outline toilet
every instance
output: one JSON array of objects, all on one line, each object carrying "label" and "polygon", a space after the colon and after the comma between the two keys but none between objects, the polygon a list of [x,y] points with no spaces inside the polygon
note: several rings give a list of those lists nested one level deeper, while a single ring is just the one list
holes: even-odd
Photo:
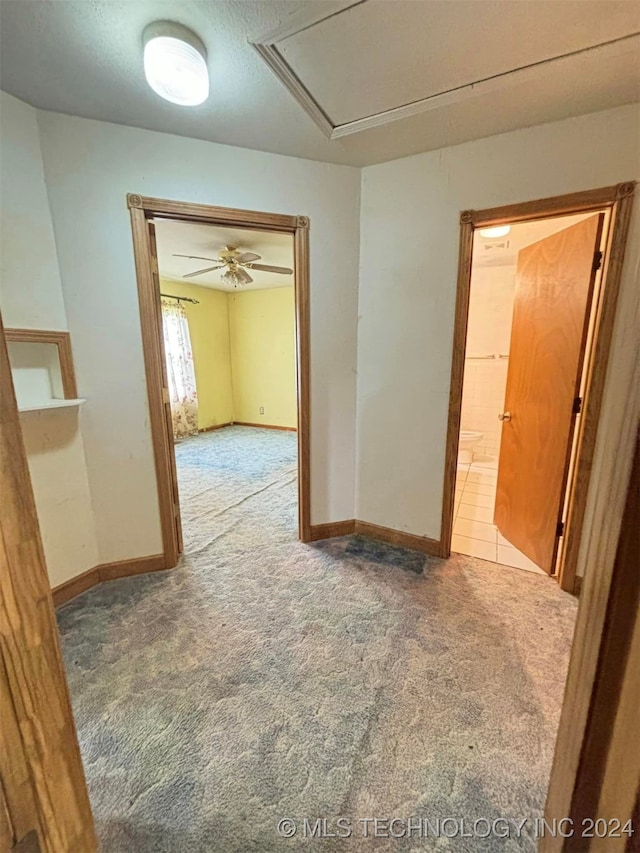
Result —
[{"label": "toilet", "polygon": [[463,463],[471,463],[473,460],[473,448],[483,437],[483,433],[475,431],[471,431],[461,430],[459,441],[458,462]]}]

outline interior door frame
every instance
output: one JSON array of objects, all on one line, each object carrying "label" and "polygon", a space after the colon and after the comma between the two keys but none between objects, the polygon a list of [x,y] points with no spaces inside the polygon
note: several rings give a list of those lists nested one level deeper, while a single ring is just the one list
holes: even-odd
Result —
[{"label": "interior door frame", "polygon": [[618,295],[636,182],[630,181],[607,187],[532,201],[481,210],[466,210],[460,213],[459,257],[446,447],[441,529],[442,556],[450,556],[453,525],[455,484],[459,438],[472,265],[474,231],[483,228],[545,218],[607,210],[610,215],[591,359],[591,368],[582,409],[575,466],[569,487],[569,499],[564,534],[564,542],[557,577],[561,588],[572,593],[578,593],[580,580],[576,574],[597,432],[599,423]]},{"label": "interior door frame", "polygon": [[154,281],[154,270],[147,223],[150,219],[164,218],[212,225],[292,234],[294,244],[295,335],[296,343],[298,429],[298,535],[302,542],[311,542],[310,421],[310,306],[309,217],[279,214],[222,207],[150,197],[129,193],[126,201],[130,212],[141,321],[142,338],[161,523],[165,568],[177,566],[179,555],[178,534],[175,523],[174,489],[178,493],[171,462],[174,451],[174,441],[164,414],[163,383],[164,346],[160,331],[162,326],[160,292]]},{"label": "interior door frame", "polygon": [[73,851],[96,853],[98,847],[65,672],[59,634],[9,360],[6,335],[0,315],[0,491],[3,500],[0,527],[0,850],[27,849],[50,853]]}]

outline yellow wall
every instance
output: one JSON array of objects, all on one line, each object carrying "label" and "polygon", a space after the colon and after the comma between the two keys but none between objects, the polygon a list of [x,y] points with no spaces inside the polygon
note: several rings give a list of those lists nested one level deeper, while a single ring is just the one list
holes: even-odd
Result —
[{"label": "yellow wall", "polygon": [[183,302],[187,314],[193,353],[199,406],[198,411],[199,428],[203,429],[220,424],[233,422],[233,405],[227,300],[228,294],[214,289],[181,282],[161,280],[161,293],[199,299],[199,305]]},{"label": "yellow wall", "polygon": [[188,283],[161,280],[161,292],[169,295],[184,296],[199,300],[199,304],[183,303],[187,314],[194,360],[199,407],[198,420],[200,429],[234,421],[275,426],[297,427],[297,413],[295,351],[295,299],[293,287],[230,293]]},{"label": "yellow wall", "polygon": [[[296,427],[297,417],[295,351],[295,299],[293,286],[280,288],[229,293],[229,313],[234,411],[234,421],[279,426]],[[260,407],[264,407],[264,414],[260,414]]]}]

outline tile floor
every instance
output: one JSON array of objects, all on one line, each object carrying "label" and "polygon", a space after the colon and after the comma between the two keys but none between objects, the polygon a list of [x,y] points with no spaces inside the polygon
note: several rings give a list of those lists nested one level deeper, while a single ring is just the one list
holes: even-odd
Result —
[{"label": "tile floor", "polygon": [[497,469],[497,457],[480,457],[469,463],[458,463],[457,469],[452,546],[452,551],[541,574],[546,574],[528,558],[509,543],[498,531],[493,522],[493,517],[496,493]]}]

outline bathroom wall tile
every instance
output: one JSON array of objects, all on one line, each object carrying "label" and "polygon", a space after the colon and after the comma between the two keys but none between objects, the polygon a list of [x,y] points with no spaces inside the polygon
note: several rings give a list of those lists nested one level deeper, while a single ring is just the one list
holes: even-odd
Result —
[{"label": "bathroom wall tile", "polygon": [[487,485],[491,485],[495,486],[497,478],[497,472],[495,473],[488,470],[482,472],[476,471],[470,471],[465,482]]},{"label": "bathroom wall tile", "polygon": [[529,571],[538,574],[546,575],[547,574],[522,553],[515,548],[498,545],[497,550],[498,562],[504,565]]},{"label": "bathroom wall tile", "polygon": [[458,517],[485,523],[493,525],[493,507],[485,507],[463,503],[461,503],[458,513]]},{"label": "bathroom wall tile", "polygon": [[486,459],[478,459],[473,461],[470,467],[470,472],[487,473],[491,473],[495,476],[497,476],[497,459],[494,457]]},{"label": "bathroom wall tile", "polygon": [[493,524],[461,518],[458,514],[454,527],[454,531],[456,534],[485,541],[492,542],[497,545],[497,531]]},{"label": "bathroom wall tile", "polygon": [[496,483],[480,483],[467,481],[464,485],[464,493],[474,493],[492,496],[495,501],[496,489]]},{"label": "bathroom wall tile", "polygon": [[495,505],[495,495],[486,495],[473,492],[469,490],[464,490],[461,494],[461,502],[465,504],[478,507],[490,508],[493,513]]},{"label": "bathroom wall tile", "polygon": [[459,553],[495,562],[497,561],[496,545],[495,544],[459,535],[454,533],[451,548],[453,552]]}]

